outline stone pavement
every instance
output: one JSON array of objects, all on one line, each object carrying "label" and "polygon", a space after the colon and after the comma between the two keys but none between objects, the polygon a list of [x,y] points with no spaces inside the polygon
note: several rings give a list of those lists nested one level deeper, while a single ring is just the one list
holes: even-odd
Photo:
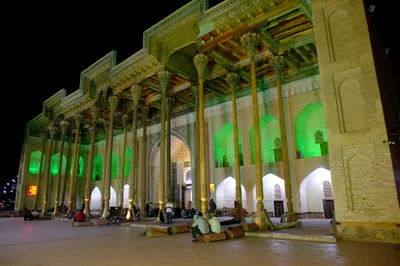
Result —
[{"label": "stone pavement", "polygon": [[350,242],[342,241],[333,244],[248,237],[211,243],[192,243],[190,233],[181,234],[158,238],[147,238],[138,235],[144,229],[130,226],[72,227],[70,222],[64,222],[60,219],[36,222],[24,221],[22,217],[0,219],[0,266],[41,266],[66,265],[70,266],[91,265],[99,266],[108,265],[112,266],[141,265],[241,265],[294,265],[298,266],[307,265],[388,265],[400,265],[400,245],[373,243]]}]

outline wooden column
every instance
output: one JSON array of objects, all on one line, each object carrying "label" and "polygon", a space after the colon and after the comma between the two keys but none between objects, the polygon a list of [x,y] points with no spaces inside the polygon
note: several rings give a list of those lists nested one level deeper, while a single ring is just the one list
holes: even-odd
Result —
[{"label": "wooden column", "polygon": [[166,193],[165,198],[171,200],[175,205],[174,199],[172,199],[173,192],[172,191],[173,185],[172,187],[171,168],[171,117],[172,99],[170,95],[167,95],[166,100],[166,156],[166,188]]},{"label": "wooden column", "polygon": [[110,214],[109,205],[110,196],[110,192],[112,165],[112,161],[113,139],[113,133],[115,116],[115,112],[119,101],[118,97],[114,96],[110,96],[109,99],[110,111],[111,109],[110,116],[109,137],[107,149],[106,172],[105,178],[106,177],[104,184],[105,184],[104,195],[103,200],[104,198],[104,207],[102,215],[103,220],[104,219],[108,218]]},{"label": "wooden column", "polygon": [[124,194],[124,186],[125,172],[126,150],[127,130],[127,125],[129,117],[126,113],[122,117],[124,130],[123,137],[122,159],[122,164],[120,182],[120,198],[119,202],[120,208],[123,208]]},{"label": "wooden column", "polygon": [[72,143],[74,139],[74,137],[71,131],[71,133],[68,138],[68,147],[69,145],[68,151],[66,169],[64,178],[63,183],[63,185],[61,195],[60,201],[61,199],[61,205],[64,206],[65,194],[65,193],[67,189],[67,185],[69,181],[70,177],[70,173],[71,163],[72,147]]},{"label": "wooden column", "polygon": [[135,170],[137,159],[136,161],[137,152],[136,154],[137,144],[137,111],[139,103],[142,88],[140,85],[136,84],[131,87],[131,93],[133,101],[133,114],[132,131],[131,150],[132,148],[131,165],[131,170],[128,182],[129,186],[129,202],[128,211],[126,216],[127,220],[133,220],[135,216],[132,216],[133,211],[133,207],[135,195]]},{"label": "wooden column", "polygon": [[199,98],[199,153],[200,166],[199,164],[201,193],[200,198],[201,204],[200,208],[204,215],[207,215],[207,194],[206,171],[206,154],[205,131],[204,108],[204,91],[203,87],[204,77],[208,62],[208,58],[205,54],[199,53],[194,58],[194,63],[198,73]]},{"label": "wooden column", "polygon": [[102,168],[102,180],[101,199],[102,204],[101,209],[101,213],[103,212],[104,208],[104,198],[105,188],[106,164],[108,148],[109,136],[109,124],[110,124],[108,120],[103,119],[103,124],[105,131],[105,141],[104,154],[103,159],[104,157]]},{"label": "wooden column", "polygon": [[200,175],[200,171],[199,167],[200,163],[199,157],[200,158],[199,142],[200,142],[199,138],[200,134],[199,129],[199,116],[198,91],[198,87],[194,85],[191,89],[193,95],[195,99],[195,111],[196,115],[195,130],[195,158],[191,159],[195,161],[194,167],[195,167],[194,171],[191,171],[194,173],[192,181],[192,196],[194,193],[193,201],[194,199],[195,204],[193,205],[197,207],[197,208],[201,206],[200,202],[200,179],[199,181]]},{"label": "wooden column", "polygon": [[75,191],[76,187],[75,187],[77,176],[77,164],[79,164],[79,141],[80,129],[81,121],[82,123],[84,117],[79,114],[75,114],[74,118],[76,125],[75,136],[74,151],[73,162],[74,162],[72,175],[70,179],[69,199],[68,204],[68,212],[69,214],[74,213],[76,209],[75,200]]},{"label": "wooden column", "polygon": [[[162,70],[158,72],[158,74],[162,96],[161,125],[160,123],[161,128],[160,137],[160,163],[159,192],[158,196],[160,212],[158,213],[160,214],[164,207],[165,197],[165,173],[166,151],[165,147],[166,143],[165,134],[166,136],[166,128],[165,128],[167,104],[166,100],[168,84],[172,75],[166,70]],[[159,216],[158,219],[159,222]]]},{"label": "wooden column", "polygon": [[147,163],[147,122],[148,108],[149,107],[146,106],[142,107],[142,120],[143,124],[142,131],[142,150],[141,154],[142,158],[141,163],[142,161],[141,174],[141,206],[140,210],[141,212],[141,216],[145,216],[145,212],[146,192],[146,185]]},{"label": "wooden column", "polygon": [[256,198],[257,202],[256,219],[257,224],[262,228],[266,227],[265,226],[265,222],[262,218],[262,210],[264,209],[263,200],[264,196],[263,194],[262,171],[261,155],[260,136],[259,126],[258,103],[255,67],[254,56],[255,58],[255,49],[258,43],[257,33],[248,33],[244,34],[241,38],[241,42],[247,51],[249,55],[251,71],[251,79],[252,99],[254,130],[254,136],[255,158],[255,168]]},{"label": "wooden column", "polygon": [[[49,191],[50,177],[51,172],[50,171],[51,163],[51,159],[53,151],[53,149],[54,137],[58,130],[58,128],[53,125],[52,124],[49,128],[50,138],[50,142],[48,155],[47,160],[47,165],[44,183],[44,190],[43,188],[44,194],[43,198],[42,211],[42,215],[46,215],[48,214],[47,210],[48,206],[48,203],[47,205]],[[57,208],[57,206],[54,207]]]},{"label": "wooden column", "polygon": [[41,156],[39,169],[37,187],[38,185],[37,195],[36,195],[33,207],[35,209],[37,209],[37,205],[39,200],[41,187],[41,182],[43,167],[43,163],[45,152],[45,146],[48,135],[47,133],[43,133],[41,137],[42,144],[41,151]]},{"label": "wooden column", "polygon": [[60,190],[62,173],[63,167],[62,169],[63,161],[64,145],[64,141],[65,133],[69,125],[69,121],[64,120],[60,122],[61,132],[62,130],[61,140],[61,144],[59,162],[58,170],[58,174],[56,182],[56,188],[54,205],[54,209],[53,216],[57,216],[59,213],[59,204]]},{"label": "wooden column", "polygon": [[232,114],[233,118],[234,136],[234,159],[235,163],[234,170],[236,182],[236,192],[237,212],[238,212],[236,216],[240,218],[240,219],[244,218],[242,214],[242,191],[241,186],[240,163],[239,144],[238,123],[237,114],[236,93],[237,87],[239,83],[239,76],[235,73],[231,73],[225,78],[230,87],[232,91]]},{"label": "wooden column", "polygon": [[99,110],[97,106],[93,105],[91,108],[92,118],[92,127],[88,129],[91,135],[91,145],[89,155],[88,165],[86,177],[85,190],[85,205],[84,212],[87,218],[90,218],[90,205],[92,186],[92,181],[94,162],[95,153],[96,133],[96,124]]},{"label": "wooden column", "polygon": [[279,116],[282,146],[283,171],[285,183],[285,188],[287,203],[287,218],[288,222],[296,221],[296,218],[293,209],[292,195],[291,182],[291,177],[289,161],[288,148],[286,130],[284,109],[283,105],[282,86],[281,78],[282,72],[284,65],[283,56],[274,56],[270,61],[271,65],[274,70],[276,74],[277,89],[278,95]]}]

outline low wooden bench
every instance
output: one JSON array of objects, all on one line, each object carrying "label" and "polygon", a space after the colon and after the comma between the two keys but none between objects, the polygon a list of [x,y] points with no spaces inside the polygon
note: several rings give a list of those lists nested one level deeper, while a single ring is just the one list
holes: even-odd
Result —
[{"label": "low wooden bench", "polygon": [[73,223],[72,221],[72,227],[87,226],[91,226],[91,221],[78,222],[74,221]]},{"label": "low wooden bench", "polygon": [[94,226],[101,226],[108,225],[108,220],[106,219],[99,219],[91,221],[91,224]]}]

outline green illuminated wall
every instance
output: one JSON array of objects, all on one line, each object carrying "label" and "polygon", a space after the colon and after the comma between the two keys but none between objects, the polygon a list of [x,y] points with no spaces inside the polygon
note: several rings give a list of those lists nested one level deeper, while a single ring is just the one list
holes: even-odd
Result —
[{"label": "green illuminated wall", "polygon": [[[79,157],[78,173],[78,177],[82,177],[83,175],[84,161],[82,156]],[[72,176],[73,169],[74,165],[74,158],[72,158],[71,162],[70,175]]]},{"label": "green illuminated wall", "polygon": [[[29,174],[37,174],[39,173],[41,156],[42,155],[41,151],[35,151],[30,154],[29,170]],[[44,154],[43,161],[44,163],[45,161],[45,156]],[[42,169],[42,173],[44,173],[44,166]]]},{"label": "green illuminated wall", "polygon": [[[228,167],[234,165],[234,136],[233,132],[234,128],[232,124],[227,123],[218,130],[214,137],[214,151],[215,167]],[[240,164],[243,165],[243,144],[242,135],[239,130],[238,134],[239,138],[238,143],[239,141],[239,150]]]},{"label": "green illuminated wall", "polygon": [[301,151],[302,155],[302,158],[307,158],[312,157],[321,156],[321,146],[320,141],[316,141],[316,133],[320,131],[317,135],[321,135],[321,131],[324,143],[328,141],[327,137],[326,122],[323,110],[323,105],[318,103],[311,103],[302,109],[302,110],[296,117],[294,126],[296,146],[296,151]]},{"label": "green illuminated wall", "polygon": [[[130,175],[131,165],[131,161],[132,153],[131,148],[127,147],[126,149],[125,156],[125,161],[124,174],[125,178],[128,178]],[[121,157],[121,165],[122,163],[122,155]]]},{"label": "green illuminated wall", "polygon": [[102,158],[100,154],[95,155],[94,164],[92,176],[92,180],[97,181],[101,181],[102,179],[102,172],[103,162]]},{"label": "green illuminated wall", "polygon": [[[261,151],[261,159],[262,163],[269,162],[275,162],[275,156],[274,149],[279,148],[275,146],[275,142],[276,138],[280,138],[280,131],[279,120],[277,117],[267,114],[265,114],[259,118],[260,137]],[[255,164],[254,140],[254,124],[250,129],[249,134],[250,152],[251,160],[251,164]]]},{"label": "green illuminated wall", "polygon": [[[59,169],[60,153],[56,154],[51,157],[50,172],[52,176],[57,176],[59,171],[57,170]],[[67,161],[65,156],[63,156],[62,165],[62,175],[65,175],[66,167],[66,165]]]},{"label": "green illuminated wall", "polygon": [[116,179],[117,165],[117,159],[115,154],[113,152],[112,155],[112,164],[111,175],[111,179]]}]

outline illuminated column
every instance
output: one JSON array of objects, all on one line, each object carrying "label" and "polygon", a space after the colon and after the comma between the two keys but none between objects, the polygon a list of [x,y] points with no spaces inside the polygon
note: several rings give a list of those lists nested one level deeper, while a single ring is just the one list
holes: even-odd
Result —
[{"label": "illuminated column", "polygon": [[48,135],[45,133],[43,133],[41,137],[42,145],[41,152],[41,156],[39,169],[38,178],[38,187],[37,192],[34,203],[34,209],[37,209],[37,204],[39,199],[41,187],[41,183],[43,164],[44,157],[45,151],[45,145]]},{"label": "illuminated column", "polygon": [[[235,165],[234,169],[236,182],[236,200],[238,204],[238,211],[242,212],[242,192],[241,187],[240,164],[239,144],[238,129],[237,110],[236,97],[236,93],[237,87],[239,83],[239,77],[236,73],[231,73],[225,78],[230,87],[232,91],[232,113],[233,117],[234,135],[234,155]],[[242,217],[241,213],[236,216]]]},{"label": "illuminated column", "polygon": [[199,136],[199,116],[198,91],[198,87],[194,85],[191,89],[193,95],[195,99],[195,111],[196,115],[195,130],[195,156],[194,160],[195,162],[194,167],[195,167],[194,171],[191,171],[194,173],[194,177],[192,180],[192,192],[195,196],[193,197],[195,202],[194,206],[199,207],[200,207],[200,178],[199,180],[200,174],[199,167],[200,163],[199,146],[200,148],[199,141],[200,143]]},{"label": "illuminated column", "polygon": [[162,209],[163,210],[165,198],[165,159],[166,151],[165,147],[166,141],[165,137],[166,133],[165,123],[166,117],[167,102],[166,100],[168,84],[172,75],[166,70],[162,70],[158,72],[159,81],[161,88],[162,107],[161,108],[161,121],[160,128],[161,126],[160,139],[160,167],[159,196],[158,194],[160,213]]},{"label": "illuminated column", "polygon": [[110,116],[109,137],[107,149],[107,154],[105,182],[104,197],[103,195],[104,203],[104,207],[103,211],[102,218],[105,219],[109,217],[110,213],[109,209],[110,192],[112,165],[112,159],[113,141],[114,119],[115,113],[119,100],[116,96],[110,96],[109,98],[110,112]]},{"label": "illuminated column", "polygon": [[124,131],[123,139],[122,160],[122,164],[120,182],[120,199],[119,204],[121,208],[123,208],[124,192],[125,165],[126,155],[126,149],[127,129],[127,125],[129,117],[126,113],[122,116]]},{"label": "illuminated column", "polygon": [[203,89],[204,75],[208,62],[208,58],[205,54],[199,53],[194,58],[194,63],[198,73],[198,84],[199,112],[199,162],[200,192],[200,196],[201,204],[200,208],[204,215],[207,215],[207,199],[206,170],[206,155],[205,132],[204,107],[204,91]]},{"label": "illuminated column", "polygon": [[69,121],[64,120],[60,122],[61,132],[62,132],[61,139],[61,143],[60,154],[58,170],[58,174],[56,182],[56,188],[55,197],[54,210],[53,215],[55,216],[59,214],[59,205],[60,189],[62,173],[63,158],[64,146],[64,139],[65,133],[69,125]]},{"label": "illuminated column", "polygon": [[142,131],[142,150],[141,154],[142,158],[141,177],[141,207],[140,212],[141,210],[141,216],[145,216],[145,211],[146,191],[146,184],[147,164],[147,122],[148,108],[149,107],[146,106],[142,107],[142,120],[143,124]]},{"label": "illuminated column", "polygon": [[166,193],[165,198],[173,200],[171,196],[173,195],[172,190],[171,168],[171,109],[172,99],[170,95],[169,94],[166,98],[166,156],[166,186],[166,190],[165,188]]},{"label": "illuminated column", "polygon": [[68,142],[68,147],[69,145],[68,151],[66,169],[63,184],[61,196],[60,201],[61,199],[61,205],[64,206],[65,195],[66,189],[67,191],[67,186],[70,176],[71,159],[72,149],[72,143],[74,139],[73,135],[71,134],[70,134]]},{"label": "illuminated column", "polygon": [[[48,155],[47,160],[47,171],[45,176],[44,185],[44,190],[43,188],[44,194],[43,198],[42,211],[42,215],[47,215],[47,211],[48,203],[47,205],[49,190],[50,177],[51,159],[53,151],[53,145],[54,137],[57,132],[58,128],[57,128],[53,125],[52,124],[49,128],[50,138],[50,142]],[[57,206],[55,206],[56,210]]]},{"label": "illuminated column", "polygon": [[75,114],[74,118],[76,125],[75,140],[74,147],[74,151],[73,162],[74,162],[72,175],[70,178],[70,186],[68,208],[68,212],[69,214],[74,213],[76,209],[75,202],[75,187],[77,176],[77,167],[76,167],[79,162],[79,144],[80,126],[82,122],[84,117],[79,114]]},{"label": "illuminated column", "polygon": [[132,148],[131,165],[131,170],[128,182],[129,186],[129,203],[128,210],[126,218],[128,220],[133,220],[132,214],[133,212],[133,206],[135,194],[135,182],[134,184],[135,177],[135,173],[134,168],[135,170],[137,159],[136,161],[137,135],[137,111],[141,94],[142,88],[140,85],[136,84],[131,87],[131,92],[133,103],[133,112],[132,131],[131,150]]},{"label": "illuminated column", "polygon": [[292,195],[290,173],[289,159],[287,143],[285,119],[284,109],[283,104],[282,89],[281,76],[284,65],[283,62],[283,56],[274,56],[270,61],[272,67],[276,73],[278,98],[280,129],[281,133],[282,149],[283,171],[285,182],[285,189],[287,201],[287,218],[288,222],[296,221],[296,218],[293,209]]},{"label": "illuminated column", "polygon": [[90,146],[88,165],[86,177],[85,190],[85,205],[84,212],[85,214],[89,219],[90,215],[90,204],[91,196],[92,182],[93,170],[95,153],[96,131],[96,123],[99,111],[99,108],[95,105],[94,104],[91,108],[92,118],[92,124],[93,124],[91,128],[89,128],[89,131],[91,135],[91,148]]},{"label": "illuminated column", "polygon": [[102,167],[102,193],[101,197],[102,201],[101,212],[103,212],[104,208],[104,199],[105,187],[105,183],[106,177],[105,179],[106,173],[106,164],[107,156],[109,137],[109,124],[110,124],[108,120],[103,119],[103,124],[105,131],[105,140],[104,155],[104,159]]},{"label": "illuminated column", "polygon": [[258,103],[256,81],[255,64],[254,60],[255,54],[255,49],[258,42],[257,38],[257,34],[249,32],[245,34],[241,37],[241,42],[249,54],[251,71],[251,77],[252,99],[253,114],[254,126],[254,136],[255,158],[255,171],[256,177],[255,181],[256,185],[256,196],[257,204],[256,221],[258,225],[262,228],[266,227],[261,214],[261,213],[264,208],[263,201],[264,196],[263,195],[262,172],[261,155],[260,137],[259,126]]}]

